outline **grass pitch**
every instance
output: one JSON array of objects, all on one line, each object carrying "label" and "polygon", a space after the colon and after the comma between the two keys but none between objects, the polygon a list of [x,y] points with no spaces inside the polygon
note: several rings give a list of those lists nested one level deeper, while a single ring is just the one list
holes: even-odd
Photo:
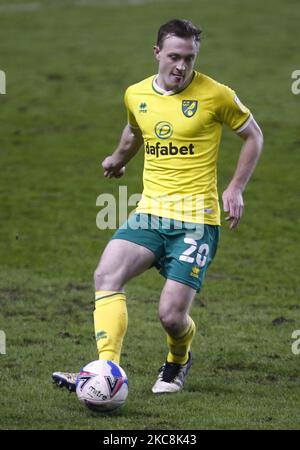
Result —
[{"label": "grass pitch", "polygon": [[[1,210],[0,329],[6,333],[6,354],[0,354],[0,429],[166,429],[299,429],[300,356],[292,353],[292,332],[300,328],[299,283],[299,123],[300,97],[291,93],[291,72],[300,69],[298,55],[299,29],[297,15],[299,7],[297,0],[265,2],[255,0],[241,4],[238,0],[224,2],[196,1],[36,1],[0,1],[0,69],[6,72],[7,95],[0,95],[0,149],[1,163],[0,194]],[[205,29],[205,36],[196,68],[235,89],[245,104],[251,108],[265,135],[264,153],[245,194],[245,215],[237,231],[231,233],[224,224],[217,257],[207,276],[203,291],[197,297],[191,312],[198,329],[193,346],[194,362],[183,393],[172,396],[154,397],[150,390],[158,368],[165,358],[165,337],[157,317],[157,304],[163,281],[154,269],[132,281],[127,287],[129,320],[122,361],[130,382],[130,393],[125,407],[109,415],[97,415],[82,407],[75,397],[51,386],[51,373],[55,370],[76,371],[84,364],[96,358],[92,319],[93,295],[92,272],[112,231],[99,231],[95,225],[97,196],[104,192],[117,194],[119,185],[128,185],[128,195],[142,190],[142,152],[129,164],[125,177],[116,181],[104,179],[99,166],[101,160],[114,149],[126,120],[122,96],[127,86],[157,71],[151,50],[159,24],[175,17],[190,18]],[[219,161],[219,192],[223,190],[233,173],[242,142],[228,130],[224,130]]]}]

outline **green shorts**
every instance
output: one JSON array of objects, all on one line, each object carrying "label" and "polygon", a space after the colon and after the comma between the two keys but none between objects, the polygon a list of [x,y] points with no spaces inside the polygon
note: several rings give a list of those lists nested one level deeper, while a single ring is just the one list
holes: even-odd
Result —
[{"label": "green shorts", "polygon": [[199,292],[201,288],[206,271],[215,256],[219,239],[220,229],[218,225],[197,224],[182,222],[176,220],[159,217],[148,214],[132,214],[129,218],[115,233],[111,239],[121,239],[131,241],[148,249],[153,252],[156,258],[154,264],[159,271],[164,277],[187,285]]}]

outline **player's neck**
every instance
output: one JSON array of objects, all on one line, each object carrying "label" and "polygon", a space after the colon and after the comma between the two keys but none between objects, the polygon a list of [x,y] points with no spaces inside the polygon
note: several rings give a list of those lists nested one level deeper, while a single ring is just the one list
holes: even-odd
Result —
[{"label": "player's neck", "polygon": [[154,84],[163,95],[171,95],[177,92],[179,92],[183,90],[190,84],[194,77],[194,73],[193,71],[191,75],[181,87],[177,89],[169,89],[169,87],[165,85],[159,74],[157,75],[156,76],[153,82],[154,82]]}]

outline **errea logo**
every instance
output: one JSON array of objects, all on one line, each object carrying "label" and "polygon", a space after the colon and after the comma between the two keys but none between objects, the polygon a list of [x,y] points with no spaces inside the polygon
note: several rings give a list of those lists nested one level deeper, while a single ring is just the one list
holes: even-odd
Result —
[{"label": "errea logo", "polygon": [[107,334],[106,331],[101,331],[97,333],[96,336],[96,341],[98,341],[98,340],[107,338]]},{"label": "errea logo", "polygon": [[141,102],[143,103],[140,103],[139,108],[139,112],[142,113],[146,113],[147,111],[147,104],[145,102]]}]

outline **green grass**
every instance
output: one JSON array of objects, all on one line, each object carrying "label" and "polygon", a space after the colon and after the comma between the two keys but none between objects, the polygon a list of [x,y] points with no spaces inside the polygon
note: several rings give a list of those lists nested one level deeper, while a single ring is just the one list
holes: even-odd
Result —
[{"label": "green grass", "polygon": [[[124,2],[86,2],[85,7],[72,0],[26,2],[5,0],[0,2],[0,67],[7,75],[7,95],[0,95],[0,148],[1,166],[0,189],[1,218],[0,241],[0,329],[7,333],[7,355],[0,355],[0,429],[299,429],[300,384],[299,357],[291,353],[292,331],[300,328],[299,283],[299,121],[300,97],[291,94],[291,72],[299,68],[298,45],[300,35],[297,14],[299,7],[297,0],[265,2],[255,0],[241,4],[238,0],[212,2],[208,0],[148,2],[144,5],[128,5]],[[155,72],[156,66],[151,51],[159,24],[173,17],[188,17],[205,28],[205,37],[197,65],[198,69],[235,89],[245,104],[251,108],[265,135],[264,153],[245,195],[245,215],[237,232],[231,232],[224,225],[218,254],[207,276],[204,289],[194,302],[192,314],[198,328],[193,347],[195,361],[183,392],[174,396],[154,397],[150,391],[158,368],[165,358],[165,337],[157,317],[157,304],[163,280],[153,269],[127,286],[129,319],[122,360],[130,382],[130,395],[124,408],[105,416],[95,414],[82,407],[74,397],[51,386],[51,373],[55,370],[76,370],[96,357],[92,318],[93,304],[93,269],[112,231],[99,231],[95,226],[97,196],[104,192],[117,193],[118,184],[127,185],[129,194],[141,191],[142,152],[129,164],[126,176],[119,181],[104,180],[98,163],[113,150],[126,120],[122,97],[127,86]],[[228,130],[224,130],[219,162],[219,191],[225,187],[233,173],[241,142]],[[26,12],[17,5],[36,4]],[[273,323],[280,316],[287,320]]]}]

